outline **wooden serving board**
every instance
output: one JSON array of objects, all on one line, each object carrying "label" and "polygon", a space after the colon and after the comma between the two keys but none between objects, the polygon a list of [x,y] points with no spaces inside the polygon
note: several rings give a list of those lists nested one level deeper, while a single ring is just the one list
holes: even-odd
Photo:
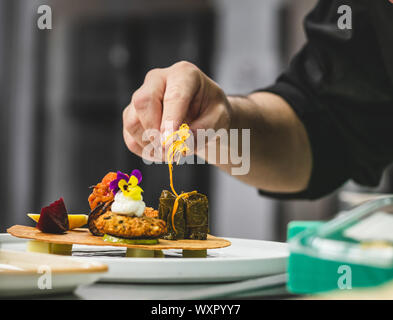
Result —
[{"label": "wooden serving board", "polygon": [[19,225],[15,225],[8,229],[7,232],[16,237],[53,243],[62,244],[75,244],[101,246],[113,246],[144,249],[151,250],[176,249],[193,250],[200,250],[222,248],[232,245],[230,241],[210,235],[208,235],[207,240],[171,240],[159,239],[159,243],[154,245],[137,245],[113,243],[104,241],[101,237],[92,235],[87,228],[79,228],[67,231],[65,234],[56,234],[44,233],[34,227],[31,227]]}]

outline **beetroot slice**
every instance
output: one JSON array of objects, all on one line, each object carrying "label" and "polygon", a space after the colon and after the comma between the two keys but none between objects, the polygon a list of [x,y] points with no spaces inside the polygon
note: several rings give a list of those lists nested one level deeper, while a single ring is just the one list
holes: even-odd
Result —
[{"label": "beetroot slice", "polygon": [[52,203],[48,206],[42,208],[39,220],[36,227],[41,231],[47,233],[51,233],[60,234],[66,232],[69,228],[69,224],[67,211],[62,197],[60,199]]}]

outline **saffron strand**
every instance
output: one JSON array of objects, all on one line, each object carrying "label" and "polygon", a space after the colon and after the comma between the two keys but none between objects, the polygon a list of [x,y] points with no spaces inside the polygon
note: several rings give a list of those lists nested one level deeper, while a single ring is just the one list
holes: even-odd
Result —
[{"label": "saffron strand", "polygon": [[173,183],[173,163],[177,154],[178,158],[176,162],[178,164],[181,158],[181,156],[186,154],[189,149],[186,144],[186,140],[190,137],[189,126],[186,124],[182,124],[179,129],[168,136],[165,140],[163,144],[164,146],[168,143],[171,138],[176,137],[176,138],[171,144],[168,149],[167,155],[167,159],[169,172],[170,183],[170,187],[173,193],[176,197],[173,207],[172,212],[171,219],[173,231],[177,232],[175,227],[174,218],[178,207],[178,203],[181,198],[186,199],[193,194],[198,193],[195,191],[179,194],[175,191]]}]

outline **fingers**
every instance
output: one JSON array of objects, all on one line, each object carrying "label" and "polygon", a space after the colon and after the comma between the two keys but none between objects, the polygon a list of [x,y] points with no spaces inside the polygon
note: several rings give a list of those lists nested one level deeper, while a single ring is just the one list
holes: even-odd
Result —
[{"label": "fingers", "polygon": [[[123,111],[123,128],[126,133],[124,138],[128,137],[128,141],[133,141],[129,144],[133,147],[131,151],[140,155],[141,150],[149,144],[149,138],[153,139],[152,135],[149,135],[149,130],[157,130],[159,133],[162,115],[162,102],[164,94],[166,81],[165,76],[166,71],[163,69],[153,69],[147,73],[143,85],[137,90],[133,94],[130,105]],[[135,147],[136,143],[139,147]]]},{"label": "fingers", "polygon": [[132,102],[131,103],[124,111],[123,114],[123,123],[124,123],[123,127],[134,139],[138,144],[142,147],[147,143],[142,140],[142,134],[143,136],[144,129],[137,114],[134,106]]},{"label": "fingers", "polygon": [[157,155],[152,148],[148,149],[144,147],[141,146],[135,138],[124,129],[123,130],[123,137],[126,145],[129,150],[140,157],[146,160],[154,162],[157,161],[162,161],[162,157],[160,153],[157,157]]},{"label": "fingers", "polygon": [[208,104],[203,94],[206,84],[204,80],[203,74],[197,67],[190,63],[186,62],[179,62],[168,68],[164,69],[154,69],[149,71],[142,86],[133,94],[130,105],[123,111],[123,135],[128,148],[133,152],[140,156],[142,155],[144,148],[150,144],[149,137],[155,148],[161,147],[157,137],[152,134],[166,131],[177,130],[184,121],[190,123],[200,115],[204,113],[203,106]]},{"label": "fingers", "polygon": [[189,114],[190,106],[200,91],[201,83],[201,78],[199,69],[192,64],[187,62],[179,62],[171,67],[166,80],[166,86],[163,101],[163,106],[161,126],[160,130],[163,132],[167,129],[168,124],[173,124],[173,130],[177,130]]},{"label": "fingers", "polygon": [[142,155],[142,148],[130,134],[123,128],[123,137],[126,145],[129,150],[135,154],[141,157]]},{"label": "fingers", "polygon": [[224,93],[220,90],[216,90],[215,94],[210,94],[210,100],[208,103],[209,107],[202,109],[198,117],[191,121],[190,125],[190,129],[193,133],[196,140],[198,136],[198,129],[203,129],[207,130],[212,129],[214,130],[212,132],[207,134],[207,140],[203,138],[203,143],[205,146],[201,145],[201,140],[194,144],[194,152],[198,154],[199,150],[198,149],[199,147],[203,151],[205,147],[212,141],[220,141],[221,144],[221,139],[216,139],[222,134],[226,135],[230,127],[231,117],[230,105]]},{"label": "fingers", "polygon": [[153,69],[146,75],[144,84],[139,89],[135,91],[132,97],[131,102],[127,108],[123,112],[123,127],[141,147],[145,146],[147,142],[142,140],[143,134],[146,130],[153,129],[159,130],[160,128],[162,113],[162,104],[165,88],[165,79],[164,77],[165,71],[161,69]]},{"label": "fingers", "polygon": [[228,104],[227,105],[224,100],[223,102],[219,102],[215,104],[210,108],[203,111],[195,120],[190,123],[190,128],[194,133],[198,129],[213,129],[215,130],[224,129],[228,130],[230,125],[230,116]]},{"label": "fingers", "polygon": [[144,130],[153,129],[159,130],[162,116],[162,105],[166,84],[166,70],[162,69],[153,69],[147,73],[144,83],[138,90],[134,92],[131,103],[134,107],[139,120]]},{"label": "fingers", "polygon": [[[157,145],[149,140],[149,137],[146,133],[148,132],[142,126],[134,106],[132,102],[123,112],[123,137],[126,145],[129,150],[139,156],[147,160],[152,161],[162,161],[161,149],[157,147]],[[160,137],[155,134],[153,136],[155,140],[154,142],[160,141]],[[156,132],[159,133],[158,129]]]},{"label": "fingers", "polygon": [[[193,101],[193,105],[196,101],[199,105],[199,113],[189,121],[190,128],[193,132],[199,129],[212,129],[216,130],[221,129],[229,129],[230,121],[230,105],[225,94],[213,80],[206,78],[204,82],[203,95],[198,100]],[[191,105],[191,109],[195,109],[195,106]]]}]

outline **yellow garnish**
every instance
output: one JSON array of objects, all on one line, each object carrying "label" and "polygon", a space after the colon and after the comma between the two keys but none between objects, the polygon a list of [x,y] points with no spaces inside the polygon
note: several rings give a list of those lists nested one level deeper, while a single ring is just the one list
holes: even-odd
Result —
[{"label": "yellow garnish", "polygon": [[185,156],[189,149],[186,144],[186,140],[190,137],[189,126],[186,124],[182,124],[179,129],[167,137],[163,144],[166,145],[171,138],[176,137],[176,138],[171,144],[168,150],[167,157],[169,171],[170,181],[170,186],[172,191],[176,197],[173,208],[171,218],[173,230],[176,232],[176,229],[174,223],[174,217],[178,207],[178,201],[182,198],[186,199],[191,195],[197,193],[197,191],[188,192],[178,195],[174,188],[173,183],[173,162],[176,156],[178,156],[176,163],[178,164],[182,155]]},{"label": "yellow garnish", "polygon": [[[70,230],[84,226],[86,223],[87,225],[88,215],[82,214],[68,214],[69,226],[69,230]],[[27,213],[28,217],[32,219],[37,223],[40,217],[40,214]]]},{"label": "yellow garnish", "polygon": [[132,199],[137,201],[142,199],[141,192],[142,194],[143,190],[139,185],[138,187],[138,179],[134,176],[132,175],[127,183],[126,180],[122,179],[119,181],[118,185],[124,196],[132,198]]}]

